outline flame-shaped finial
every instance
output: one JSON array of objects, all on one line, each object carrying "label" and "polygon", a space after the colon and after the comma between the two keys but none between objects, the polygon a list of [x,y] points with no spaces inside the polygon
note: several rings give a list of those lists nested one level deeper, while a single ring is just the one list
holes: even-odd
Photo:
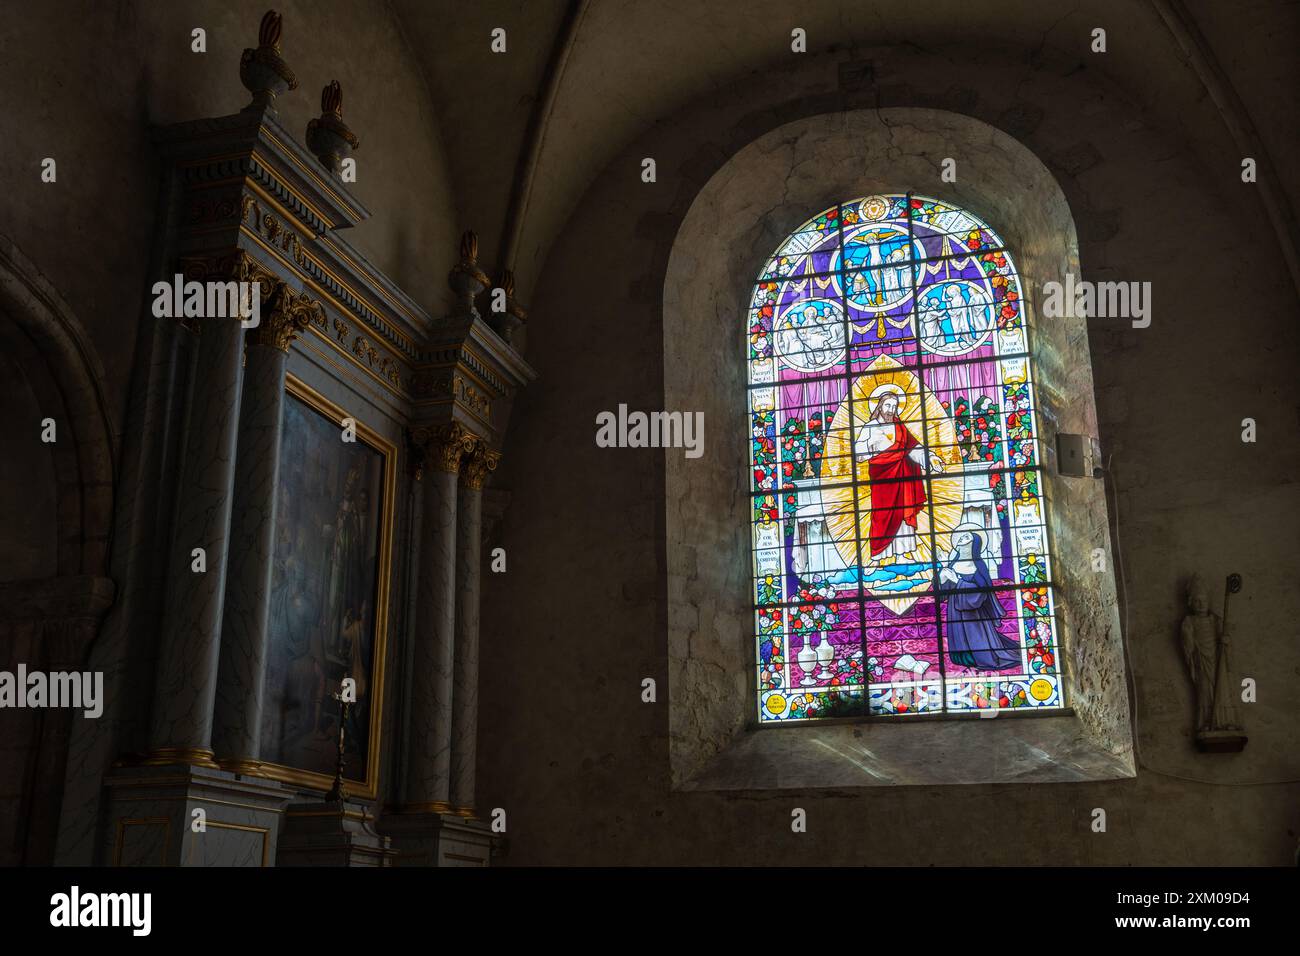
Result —
[{"label": "flame-shaped finial", "polygon": [[243,84],[253,95],[253,101],[244,109],[251,110],[267,109],[274,114],[273,102],[277,96],[296,89],[298,85],[296,77],[282,58],[279,44],[282,32],[282,17],[277,11],[269,10],[262,18],[259,29],[259,46],[255,49],[244,49],[240,63],[240,77]]},{"label": "flame-shaped finial", "polygon": [[505,293],[507,297],[511,299],[514,297],[515,281],[512,270],[508,269],[503,269],[500,274],[498,285]]},{"label": "flame-shaped finial", "polygon": [[269,47],[279,51],[279,42],[282,31],[282,17],[276,10],[268,10],[261,21],[259,31],[259,45],[263,47]]},{"label": "flame-shaped finial", "polygon": [[494,309],[488,318],[490,326],[508,343],[513,343],[513,333],[527,321],[527,313],[515,298],[515,278],[511,269],[504,268],[499,272],[496,286],[505,293],[505,309],[502,313]]},{"label": "flame-shaped finial", "polygon": [[323,114],[331,114],[338,118],[342,117],[342,97],[341,86],[337,80],[333,80],[330,84],[322,89],[321,100],[321,109]]},{"label": "flame-shaped finial", "polygon": [[471,230],[466,230],[462,236],[460,246],[460,252],[462,261],[469,263],[474,263],[477,261],[478,249],[478,238],[475,232]]},{"label": "flame-shaped finial", "polygon": [[308,146],[326,168],[337,174],[341,171],[343,163],[360,145],[359,140],[342,120],[342,96],[341,85],[336,79],[323,88],[321,95],[321,116],[308,122],[306,141]]},{"label": "flame-shaped finial", "polygon": [[460,259],[452,268],[448,278],[451,288],[461,301],[461,315],[478,318],[479,314],[474,303],[475,298],[489,283],[488,276],[477,266],[478,238],[474,230],[466,230],[462,235],[460,243]]}]

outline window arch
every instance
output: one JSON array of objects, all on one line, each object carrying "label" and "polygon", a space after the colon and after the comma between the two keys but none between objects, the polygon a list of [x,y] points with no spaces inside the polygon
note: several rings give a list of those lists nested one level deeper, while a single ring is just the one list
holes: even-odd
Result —
[{"label": "window arch", "polygon": [[748,311],[748,411],[758,710],[760,723],[853,716],[902,716],[1064,708],[1029,344],[1020,282],[1011,254],[989,224],[956,205],[910,194],[873,195],[839,203],[808,220],[782,243],[758,276]]}]

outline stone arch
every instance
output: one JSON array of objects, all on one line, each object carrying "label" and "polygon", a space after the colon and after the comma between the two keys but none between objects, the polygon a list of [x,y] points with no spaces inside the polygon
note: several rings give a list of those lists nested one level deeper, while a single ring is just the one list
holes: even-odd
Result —
[{"label": "stone arch", "polygon": [[0,237],[0,340],[22,366],[43,415],[57,422],[58,440],[47,447],[54,459],[57,482],[57,575],[63,577],[82,575],[102,576],[107,573],[113,508],[114,452],[103,387],[104,373],[81,325],[55,290],[7,237]]},{"label": "stone arch", "polygon": [[[896,108],[828,112],[779,125],[725,158],[692,199],[673,240],[664,283],[664,408],[703,411],[721,451],[694,462],[667,455],[665,476],[669,658],[673,686],[669,720],[674,788],[728,789],[982,782],[1007,779],[1073,780],[1132,775],[1131,744],[1118,610],[1113,577],[1087,574],[1084,562],[1061,562],[1061,582],[1070,597],[1063,632],[1072,715],[1006,723],[995,738],[978,722],[873,727],[872,750],[864,751],[852,725],[759,730],[749,726],[753,700],[752,601],[747,601],[748,553],[743,416],[743,311],[763,260],[806,218],[846,197],[918,189],[970,210],[997,227],[1016,256],[1029,297],[1027,313],[1039,385],[1040,433],[1056,550],[1110,546],[1102,484],[1055,475],[1055,433],[1098,434],[1087,331],[1083,318],[1040,320],[1032,294],[1080,268],[1074,218],[1062,187],[1040,159],[1010,135],[972,117],[935,108]],[[962,156],[957,183],[939,185],[940,162],[948,156]],[[922,756],[937,749],[970,755],[938,767]],[[1037,741],[1029,764],[1017,758],[1029,737]]]},{"label": "stone arch", "polygon": [[[23,463],[8,463],[20,483],[19,494],[53,475],[53,561],[45,561],[46,550],[38,545],[5,566],[10,580],[0,582],[0,667],[8,669],[21,665],[48,673],[82,671],[103,615],[112,601],[115,587],[107,576],[114,489],[112,434],[104,400],[103,373],[78,320],[51,286],[8,238],[0,236],[0,343],[10,375],[23,380],[9,383],[17,400],[10,427],[37,442],[43,417],[55,419],[56,441],[38,446],[19,440]],[[62,708],[16,711],[13,737],[20,745],[0,751],[0,865],[52,863],[74,710]],[[42,516],[39,512],[27,529],[39,537]]]}]

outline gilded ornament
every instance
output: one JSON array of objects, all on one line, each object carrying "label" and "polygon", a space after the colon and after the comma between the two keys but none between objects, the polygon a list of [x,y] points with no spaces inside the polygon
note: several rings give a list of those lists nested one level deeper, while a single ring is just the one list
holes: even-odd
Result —
[{"label": "gilded ornament", "polygon": [[514,297],[515,281],[512,270],[504,269],[498,278],[497,287],[505,293],[505,310],[500,312],[494,308],[490,311],[489,324],[507,343],[512,343],[514,333],[526,322],[527,313]]},{"label": "gilded ornament", "polygon": [[486,442],[481,439],[476,439],[472,448],[465,456],[462,473],[462,477],[467,487],[477,490],[481,490],[488,475],[497,468],[501,458],[500,454],[489,449]]},{"label": "gilded ornament", "polygon": [[343,163],[359,146],[359,140],[342,119],[342,94],[340,84],[335,80],[322,89],[320,117],[309,122],[306,133],[307,146],[325,167],[335,174],[339,173]]},{"label": "gilded ornament", "polygon": [[279,43],[282,31],[282,17],[274,10],[267,12],[262,19],[259,31],[259,46],[255,49],[244,49],[240,64],[240,80],[253,95],[253,99],[246,109],[269,108],[277,96],[296,89],[298,85],[295,75],[282,58]]},{"label": "gilded ornament", "polygon": [[295,338],[317,319],[323,321],[323,310],[319,303],[307,296],[294,291],[281,281],[276,286],[271,299],[268,318],[248,332],[249,340],[255,344],[272,346],[286,352]]},{"label": "gilded ornament", "polygon": [[420,426],[412,431],[412,441],[426,450],[428,463],[442,471],[454,474],[459,472],[461,458],[472,451],[479,439],[457,422],[450,422],[433,426]]},{"label": "gilded ornament", "polygon": [[460,246],[460,260],[451,270],[448,277],[449,285],[460,299],[465,315],[477,318],[479,314],[475,306],[475,299],[489,283],[488,277],[477,265],[478,241],[476,234],[471,230],[467,230],[462,236]]}]

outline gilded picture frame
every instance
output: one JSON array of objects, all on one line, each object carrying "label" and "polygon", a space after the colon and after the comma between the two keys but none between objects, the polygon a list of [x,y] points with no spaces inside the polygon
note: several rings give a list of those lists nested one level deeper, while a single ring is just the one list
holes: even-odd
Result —
[{"label": "gilded picture frame", "polygon": [[[353,739],[347,741],[344,781],[350,796],[373,799],[378,792],[396,500],[397,450],[394,444],[295,376],[287,374],[279,485],[277,489],[277,523],[261,741],[263,775],[296,786],[328,791],[333,783],[337,758],[340,677],[352,676],[357,683],[357,703],[351,706],[346,725]],[[353,425],[355,442],[344,441],[345,419]],[[374,514],[379,524],[368,526]]]}]

